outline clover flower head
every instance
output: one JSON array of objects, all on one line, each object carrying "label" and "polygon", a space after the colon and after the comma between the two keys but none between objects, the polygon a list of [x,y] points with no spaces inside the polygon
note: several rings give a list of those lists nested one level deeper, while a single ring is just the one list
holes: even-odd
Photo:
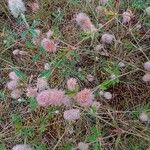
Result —
[{"label": "clover flower head", "polygon": [[115,38],[114,35],[108,33],[104,33],[101,38],[102,43],[111,44]]},{"label": "clover flower head", "polygon": [[150,17],[150,7],[147,7],[145,10],[148,16],[149,15]]},{"label": "clover flower head", "polygon": [[84,30],[82,31],[89,32],[95,32],[96,30],[95,26],[93,25],[90,19],[87,15],[88,14],[82,13],[80,13],[76,15],[76,21],[79,26]]},{"label": "clover flower head", "polygon": [[75,89],[77,85],[77,80],[75,78],[71,78],[67,80],[67,88],[71,91],[75,90]]},{"label": "clover flower head", "polygon": [[53,41],[55,40],[51,40],[47,38],[45,38],[41,41],[41,45],[47,52],[54,53],[57,51],[57,44]]},{"label": "clover flower head", "polygon": [[28,97],[36,97],[37,95],[37,88],[34,88],[29,86],[28,88],[27,86],[27,90],[26,95]]},{"label": "clover flower head", "polygon": [[94,96],[90,89],[85,88],[85,89],[82,90],[76,94],[75,99],[79,105],[83,106],[84,107],[88,107],[92,105],[94,98]]},{"label": "clover flower head", "polygon": [[78,145],[79,150],[88,150],[89,148],[89,144],[84,142],[79,142]]},{"label": "clover flower head", "polygon": [[9,78],[13,80],[18,80],[19,78],[14,71],[9,73]]},{"label": "clover flower head", "polygon": [[21,0],[8,0],[8,6],[12,15],[16,18],[19,17],[20,14],[24,14],[24,13],[26,10],[24,2]]},{"label": "clover flower head", "polygon": [[17,80],[12,80],[7,83],[7,87],[9,90],[13,90],[17,88],[18,84]]},{"label": "clover flower head", "polygon": [[150,72],[150,61],[146,62],[144,64],[144,69]]},{"label": "clover flower head", "polygon": [[14,150],[32,150],[32,149],[29,145],[25,144],[19,144],[15,146],[11,149]]},{"label": "clover flower head", "polygon": [[22,93],[23,92],[19,89],[15,89],[11,92],[11,96],[13,99],[17,99],[21,97]]},{"label": "clover flower head", "polygon": [[80,117],[80,110],[78,109],[69,109],[71,110],[67,110],[65,111],[63,116],[65,120],[70,121],[78,120]]},{"label": "clover flower head", "polygon": [[46,79],[41,77],[42,78],[38,78],[37,81],[37,89],[40,91],[42,91],[49,88],[48,83]]},{"label": "clover flower head", "polygon": [[142,122],[146,122],[150,121],[150,119],[146,113],[144,112],[142,112],[139,117],[140,121]]}]

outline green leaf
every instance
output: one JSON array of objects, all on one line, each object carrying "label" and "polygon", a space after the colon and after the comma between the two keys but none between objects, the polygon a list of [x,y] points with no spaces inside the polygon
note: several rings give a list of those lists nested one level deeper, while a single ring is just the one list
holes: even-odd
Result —
[{"label": "green leaf", "polygon": [[60,150],[73,150],[73,148],[72,144],[65,144],[63,148]]},{"label": "green leaf", "polygon": [[52,118],[52,116],[53,118],[55,113],[56,115],[56,111],[59,111],[54,107],[50,107],[47,109],[48,113],[48,117]]},{"label": "green leaf", "polygon": [[45,49],[41,47],[38,49],[38,53],[32,58],[32,61],[33,63],[39,60],[40,56],[45,52]]},{"label": "green leaf", "polygon": [[34,128],[32,127],[24,127],[23,129],[22,127],[21,133],[23,136],[28,137],[32,137],[34,132]]},{"label": "green leaf", "polygon": [[86,141],[89,142],[94,142],[99,138],[101,134],[99,130],[95,127],[94,126],[91,130],[91,134],[87,136]]},{"label": "green leaf", "polygon": [[27,35],[29,32],[29,30],[24,30],[26,31],[23,31],[21,36],[23,40],[24,39],[25,40]]},{"label": "green leaf", "polygon": [[113,79],[115,80],[110,79],[112,80],[106,80],[102,83],[99,85],[100,89],[102,90],[106,90],[112,86],[118,83],[119,83],[119,79]]},{"label": "green leaf", "polygon": [[90,114],[96,114],[97,111],[96,106],[92,106],[91,111],[90,109]]},{"label": "green leaf", "polygon": [[36,147],[36,150],[48,150],[44,144],[40,144],[40,145]]},{"label": "green leaf", "polygon": [[17,130],[20,130],[22,126],[22,118],[20,114],[18,113],[14,114],[11,115],[11,120],[13,124]]},{"label": "green leaf", "polygon": [[72,97],[76,95],[76,94],[79,90],[79,86],[78,85],[74,88],[76,89],[72,91],[68,90],[66,91],[66,95],[69,95],[67,96]]},{"label": "green leaf", "polygon": [[101,150],[100,143],[98,142],[94,143],[92,143],[92,150]]},{"label": "green leaf", "polygon": [[29,29],[29,31],[32,36],[32,38],[38,37],[37,36],[38,34],[37,33],[34,29]]},{"label": "green leaf", "polygon": [[40,126],[38,130],[40,133],[44,133],[46,130],[46,126],[48,126],[44,123],[40,124]]},{"label": "green leaf", "polygon": [[40,23],[40,21],[38,20],[34,20],[31,26],[32,29],[36,28]]},{"label": "green leaf", "polygon": [[51,70],[43,70],[45,71],[41,72],[40,77],[42,77],[48,79],[51,75],[52,71],[51,73]]},{"label": "green leaf", "polygon": [[0,91],[0,100],[6,100],[7,96],[6,96],[4,91]]},{"label": "green leaf", "polygon": [[27,80],[27,75],[25,73],[18,69],[13,69],[17,76],[22,80]]},{"label": "green leaf", "polygon": [[36,111],[36,110],[38,106],[36,99],[34,97],[30,97],[28,100],[30,109],[32,113],[33,112]]},{"label": "green leaf", "polygon": [[36,48],[35,47],[31,41],[26,41],[26,47],[30,49]]},{"label": "green leaf", "polygon": [[144,23],[145,26],[150,26],[150,22],[146,22],[148,23]]},{"label": "green leaf", "polygon": [[4,143],[0,143],[0,150],[6,150],[5,145]]}]

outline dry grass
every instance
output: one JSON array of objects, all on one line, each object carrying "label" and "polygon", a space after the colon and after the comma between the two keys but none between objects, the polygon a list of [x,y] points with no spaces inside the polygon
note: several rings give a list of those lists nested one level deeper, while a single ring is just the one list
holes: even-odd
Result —
[{"label": "dry grass", "polygon": [[[80,1],[76,0],[40,0],[40,10],[36,13],[27,12],[27,20],[31,25],[33,20],[41,20],[38,26],[43,32],[47,32],[50,28],[53,29],[55,40],[59,41],[60,51],[56,54],[49,54],[45,53],[40,56],[39,60],[33,63],[33,58],[38,52],[38,47],[31,48],[26,46],[26,42],[22,40],[20,36],[25,27],[16,23],[16,21],[9,13],[5,0],[0,0],[0,32],[0,90],[1,94],[0,105],[0,141],[7,149],[11,149],[16,143],[27,143],[33,146],[40,146],[34,149],[45,150],[44,147],[40,149],[41,144],[45,145],[48,150],[61,150],[65,144],[71,144],[76,149],[78,142],[85,141],[87,135],[89,135],[92,127],[96,127],[102,134],[97,139],[103,150],[145,150],[149,148],[150,144],[150,126],[146,124],[142,124],[139,120],[139,115],[143,110],[150,114],[150,84],[143,83],[142,78],[144,74],[143,63],[150,58],[150,49],[149,45],[150,41],[150,35],[149,26],[144,25],[149,21],[150,17],[146,16],[143,11],[148,5],[148,1],[143,2],[145,6],[139,5],[140,0],[136,1],[127,1],[121,0],[110,3],[106,8],[117,13],[117,15],[107,16],[97,16],[95,10],[98,5],[98,0],[91,0],[91,2],[84,0]],[[25,102],[20,103],[16,100],[11,99],[8,91],[5,85],[8,80],[8,74],[13,67],[17,67],[28,75],[28,81],[24,81],[22,86],[26,86],[32,75],[34,80],[43,70],[44,63],[48,62],[52,62],[52,74],[49,80],[49,84],[53,87],[64,88],[68,77],[73,76],[77,78],[81,87],[89,87],[93,89],[99,85],[105,80],[111,77],[105,70],[105,68],[121,61],[125,62],[126,66],[120,70],[119,83],[112,86],[108,89],[114,96],[111,100],[106,100],[102,97],[96,96],[96,100],[102,104],[99,109],[93,116],[89,111],[82,108],[82,118],[74,123],[69,124],[65,122],[62,116],[63,108],[53,108],[59,110],[59,114],[52,115],[53,111],[48,109],[36,108],[33,112],[29,109],[33,107],[24,96]],[[104,28],[100,30],[97,37],[93,40],[82,35],[83,33],[74,21],[74,15],[81,11],[88,14],[96,26],[100,23],[105,24]],[[110,57],[101,56],[93,49],[100,41],[101,34],[107,31],[114,34],[117,40],[113,44],[106,47]],[[125,26],[120,22],[121,15],[127,8],[131,9],[135,16],[129,25]],[[19,48],[28,52],[29,56],[19,58],[12,55],[12,50]],[[94,75],[95,81],[91,83],[85,79],[89,73]],[[136,30],[135,26],[140,22],[142,26],[140,30]],[[70,128],[74,128],[74,134],[68,134]],[[13,33],[17,33],[17,38],[13,40]],[[64,60],[65,56],[71,57],[71,61],[69,59]],[[4,40],[7,40],[8,45],[4,44]],[[14,122],[11,118],[15,113]],[[79,68],[83,68],[81,72],[78,71]],[[70,62],[75,62],[73,67]],[[72,47],[76,47],[76,50],[72,50]],[[68,147],[63,150],[70,150]]]}]

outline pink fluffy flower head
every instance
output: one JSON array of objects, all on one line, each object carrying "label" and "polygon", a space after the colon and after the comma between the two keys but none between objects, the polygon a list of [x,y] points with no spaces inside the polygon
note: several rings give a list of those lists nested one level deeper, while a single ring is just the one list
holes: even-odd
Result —
[{"label": "pink fluffy flower head", "polygon": [[58,106],[62,105],[64,101],[65,97],[65,92],[61,90],[55,89],[51,89],[49,93],[49,100],[51,101],[49,101],[51,105]]},{"label": "pink fluffy flower head", "polygon": [[42,107],[49,106],[49,90],[45,90],[41,92],[37,95],[36,99],[38,103],[39,106],[44,106]]},{"label": "pink fluffy flower head", "polygon": [[54,31],[50,30],[46,33],[47,37],[47,38],[51,38],[53,34],[53,32]]},{"label": "pink fluffy flower head", "polygon": [[49,88],[47,81],[45,78],[38,78],[37,81],[37,88],[40,92],[41,91],[45,90]]},{"label": "pink fluffy flower head", "polygon": [[17,99],[21,97],[22,93],[23,92],[19,89],[15,89],[11,92],[11,96],[13,99]]},{"label": "pink fluffy flower head", "polygon": [[39,4],[37,0],[36,1],[29,3],[30,9],[31,7],[32,12],[35,12],[39,10]]},{"label": "pink fluffy flower head", "polygon": [[70,107],[72,103],[72,102],[69,96],[65,96],[65,98],[63,100],[63,105],[67,107]]},{"label": "pink fluffy flower head", "polygon": [[17,80],[12,80],[7,83],[7,87],[9,90],[13,90],[17,88],[18,84]]},{"label": "pink fluffy flower head", "polygon": [[10,72],[9,74],[9,78],[13,80],[18,80],[19,78],[16,74],[15,72]]},{"label": "pink fluffy flower head", "polygon": [[94,98],[94,96],[90,89],[85,89],[87,88],[84,89],[76,94],[75,98],[78,103],[82,106],[84,107],[88,107],[92,105]]},{"label": "pink fluffy flower head", "polygon": [[57,50],[57,46],[54,41],[46,38],[44,38],[41,42],[41,46],[48,52],[55,53]]},{"label": "pink fluffy flower head", "polygon": [[45,90],[41,92],[37,95],[37,98],[36,98],[39,105],[42,106],[47,106],[51,105],[55,106],[59,106],[63,104],[65,97],[65,92],[61,90],[55,89],[48,89],[50,90]]},{"label": "pink fluffy flower head", "polygon": [[37,93],[37,88],[29,87],[27,87],[27,89],[26,96],[29,97],[36,97]]},{"label": "pink fluffy flower head", "polygon": [[77,24],[86,32],[95,32],[96,30],[95,26],[93,25],[89,17],[84,13],[79,13],[78,15],[77,13],[76,20]]},{"label": "pink fluffy flower head", "polygon": [[75,89],[77,85],[77,80],[75,78],[71,78],[67,80],[67,86],[70,91],[76,90]]},{"label": "pink fluffy flower head", "polygon": [[123,21],[123,24],[128,24],[131,20],[133,16],[132,12],[130,11],[132,10],[128,10],[122,14],[123,19],[122,23]]},{"label": "pink fluffy flower head", "polygon": [[101,40],[103,43],[110,44],[112,43],[114,39],[114,35],[108,33],[104,33],[101,38]]},{"label": "pink fluffy flower head", "polygon": [[76,120],[80,118],[80,110],[78,109],[72,109],[65,111],[63,115],[64,119],[68,121],[72,121]]}]

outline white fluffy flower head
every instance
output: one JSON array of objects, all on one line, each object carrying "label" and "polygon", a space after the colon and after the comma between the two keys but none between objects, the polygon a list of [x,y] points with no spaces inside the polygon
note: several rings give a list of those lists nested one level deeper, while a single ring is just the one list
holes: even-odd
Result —
[{"label": "white fluffy flower head", "polygon": [[150,71],[150,61],[144,63],[144,68],[145,70]]},{"label": "white fluffy flower head", "polygon": [[147,7],[145,11],[146,11],[146,12],[150,17],[150,7]]},{"label": "white fluffy flower head", "polygon": [[79,150],[88,150],[89,148],[89,144],[84,142],[79,142],[78,145]]},{"label": "white fluffy flower head", "polygon": [[108,100],[110,100],[112,98],[112,94],[109,92],[104,92],[104,98]]},{"label": "white fluffy flower head", "polygon": [[69,109],[71,110],[67,110],[63,113],[65,114],[63,115],[65,120],[69,121],[73,121],[79,119],[80,117],[80,110],[78,109]]},{"label": "white fluffy flower head", "polygon": [[32,150],[30,146],[25,144],[19,144],[15,146],[11,149],[14,150]]},{"label": "white fluffy flower head", "polygon": [[148,122],[150,120],[148,116],[145,112],[142,112],[139,117],[140,121],[143,122]]},{"label": "white fluffy flower head", "polygon": [[12,15],[16,18],[22,13],[24,13],[26,10],[24,2],[21,0],[8,0],[8,5]]}]

